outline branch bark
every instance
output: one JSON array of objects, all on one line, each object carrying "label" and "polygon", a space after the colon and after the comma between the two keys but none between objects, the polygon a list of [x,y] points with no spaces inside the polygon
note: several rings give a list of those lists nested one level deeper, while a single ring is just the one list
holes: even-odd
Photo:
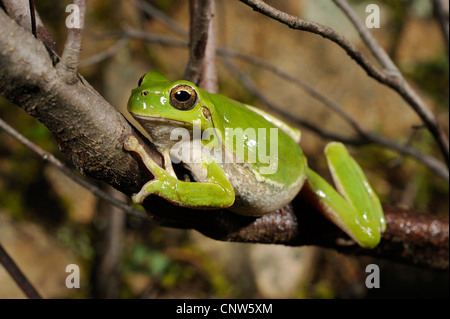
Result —
[{"label": "branch bark", "polygon": [[[73,83],[68,83],[56,71],[43,44],[9,18],[4,12],[0,10],[0,55],[0,93],[39,120],[51,130],[59,146],[73,164],[84,174],[105,182],[128,195],[138,191],[144,183],[152,178],[141,162],[123,149],[124,138],[130,134],[134,135],[144,144],[144,140],[114,108],[110,105],[82,78]],[[408,225],[412,219],[409,212],[398,212],[386,205],[385,210],[388,222],[388,228],[379,247],[375,250],[364,250],[339,246],[335,240],[344,236],[335,226],[323,218],[315,209],[304,204],[302,200],[309,190],[305,188],[291,204],[278,211],[256,218],[237,215],[227,211],[199,211],[176,207],[157,197],[147,199],[144,203],[146,210],[160,219],[160,224],[173,227],[196,229],[206,235],[219,240],[297,245],[311,244],[334,248],[344,252],[371,254],[418,265],[442,269],[448,268],[448,220],[436,218],[429,215],[424,215],[417,219],[421,223]],[[162,166],[161,156],[152,148],[148,147],[147,152]],[[419,229],[423,229],[422,236],[412,237]],[[395,232],[396,228],[403,236],[400,241]],[[403,217],[408,223],[398,223]],[[420,238],[415,245],[413,239]],[[430,254],[437,258],[429,258]]]}]

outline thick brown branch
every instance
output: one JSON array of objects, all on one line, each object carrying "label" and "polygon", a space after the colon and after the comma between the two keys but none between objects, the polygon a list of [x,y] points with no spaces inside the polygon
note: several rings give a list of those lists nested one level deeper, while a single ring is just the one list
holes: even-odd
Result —
[{"label": "thick brown branch", "polygon": [[368,255],[423,267],[448,270],[449,264],[449,222],[448,218],[437,217],[429,214],[422,214],[388,205],[383,206],[388,227],[382,237],[382,241],[376,248],[371,250],[363,249],[355,244],[347,246],[341,244],[341,239],[348,240],[347,236],[338,228],[319,213],[307,203],[311,191],[306,185],[292,203],[275,212],[259,217],[252,217],[237,215],[225,210],[221,211],[211,211],[207,213],[173,206],[169,211],[165,201],[158,198],[149,199],[144,205],[148,207],[152,207],[154,212],[163,212],[156,215],[167,221],[161,225],[173,227],[195,229],[207,236],[219,240],[252,243],[281,244],[291,246],[314,245],[334,249],[347,254]]}]

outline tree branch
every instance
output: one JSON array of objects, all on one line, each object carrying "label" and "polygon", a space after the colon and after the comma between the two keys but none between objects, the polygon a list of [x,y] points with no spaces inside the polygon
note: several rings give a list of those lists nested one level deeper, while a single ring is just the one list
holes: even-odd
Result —
[{"label": "tree branch", "polygon": [[[43,44],[19,26],[0,9],[0,59],[0,93],[46,125],[54,135],[59,146],[73,164],[84,174],[105,182],[128,195],[136,192],[152,177],[142,163],[134,158],[134,154],[124,151],[123,142],[126,136],[134,134],[144,146],[145,141],[114,108],[110,105],[84,80],[69,84],[56,71]],[[389,244],[394,245],[397,239],[392,232],[398,216],[410,220],[408,212],[396,213],[385,207],[386,216],[394,216],[388,218],[388,229],[383,237],[383,241],[377,250],[361,251],[354,246],[352,251],[336,244],[336,240],[345,236],[340,230],[303,202],[309,188],[305,187],[293,202],[280,210],[257,218],[237,215],[227,211],[200,211],[177,207],[158,197],[151,196],[143,203],[146,210],[161,219],[161,224],[175,227],[195,229],[213,238],[230,241],[271,243],[291,245],[315,244],[338,249],[351,253],[371,253],[397,260],[426,267],[441,268],[448,267],[448,221],[428,215],[421,216],[421,225],[425,225],[427,220],[432,227],[424,227],[423,245],[411,245],[410,236],[420,227],[400,227],[400,231],[405,231],[401,250],[394,251]],[[147,147],[148,154],[161,166],[161,156],[151,147]],[[442,246],[447,244],[447,259],[442,254]],[[430,253],[439,256],[439,261],[428,259]],[[406,248],[410,249],[409,254],[403,253]]]},{"label": "tree branch", "polygon": [[[360,19],[356,13],[347,2],[346,0],[333,0],[336,5],[343,11],[355,27],[364,42],[378,62],[382,65],[385,70],[382,72],[387,72],[397,77],[402,78],[401,73],[385,51],[378,43],[369,30],[365,25]],[[400,80],[404,82],[404,79]]]},{"label": "tree branch", "polygon": [[349,238],[337,227],[320,214],[317,209],[309,204],[312,190],[306,184],[292,203],[277,211],[258,217],[254,217],[238,215],[226,210],[205,212],[176,207],[167,210],[167,202],[159,198],[151,199],[151,204],[158,216],[170,221],[177,221],[177,223],[166,225],[171,227],[186,228],[192,228],[207,236],[217,240],[250,243],[281,244],[291,246],[313,245],[333,249],[346,254],[371,256],[428,268],[448,270],[449,266],[449,221],[447,217],[438,217],[427,214],[423,214],[385,204],[383,206],[387,224],[387,228],[379,245],[374,249],[368,250],[355,245],[346,246],[341,244],[343,238],[345,242]]},{"label": "tree branch", "polygon": [[77,68],[81,68],[96,64],[113,56],[117,53],[128,44],[128,39],[124,38],[116,42],[116,43],[106,50],[90,57],[86,59],[80,61]]}]

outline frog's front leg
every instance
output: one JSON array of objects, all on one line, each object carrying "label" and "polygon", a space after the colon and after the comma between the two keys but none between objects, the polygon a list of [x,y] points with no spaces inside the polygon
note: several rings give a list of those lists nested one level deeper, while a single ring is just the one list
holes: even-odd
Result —
[{"label": "frog's front leg", "polygon": [[142,204],[145,198],[152,194],[158,195],[179,206],[195,208],[226,208],[230,206],[234,203],[235,195],[234,191],[225,174],[221,166],[215,162],[210,162],[207,164],[207,182],[202,183],[181,181],[176,178],[156,164],[151,157],[147,154],[142,146],[135,137],[131,135],[125,141],[124,146],[126,150],[136,152],[141,158],[143,162],[150,172],[154,175],[155,179],[150,181],[143,186],[139,193],[133,195],[132,198],[136,204]]},{"label": "frog's front leg", "polygon": [[354,240],[363,247],[368,248],[374,248],[379,242],[382,234],[386,227],[384,216],[380,201],[370,185],[361,168],[349,154],[343,144],[334,142],[327,145],[325,152],[333,179],[340,194],[334,190],[331,186],[317,174],[308,168],[306,173],[309,185],[316,195],[323,212],[332,221],[343,230]]}]

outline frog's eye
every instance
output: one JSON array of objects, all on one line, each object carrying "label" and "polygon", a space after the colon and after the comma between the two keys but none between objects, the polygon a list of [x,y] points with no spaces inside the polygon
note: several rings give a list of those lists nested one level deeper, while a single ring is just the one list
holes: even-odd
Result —
[{"label": "frog's eye", "polygon": [[145,74],[142,76],[141,77],[138,82],[138,87],[141,86],[142,83],[145,76]]},{"label": "frog's eye", "polygon": [[189,110],[193,108],[197,101],[198,96],[196,91],[191,86],[185,85],[178,85],[171,90],[170,95],[170,101],[171,105],[177,109],[182,110]]}]

